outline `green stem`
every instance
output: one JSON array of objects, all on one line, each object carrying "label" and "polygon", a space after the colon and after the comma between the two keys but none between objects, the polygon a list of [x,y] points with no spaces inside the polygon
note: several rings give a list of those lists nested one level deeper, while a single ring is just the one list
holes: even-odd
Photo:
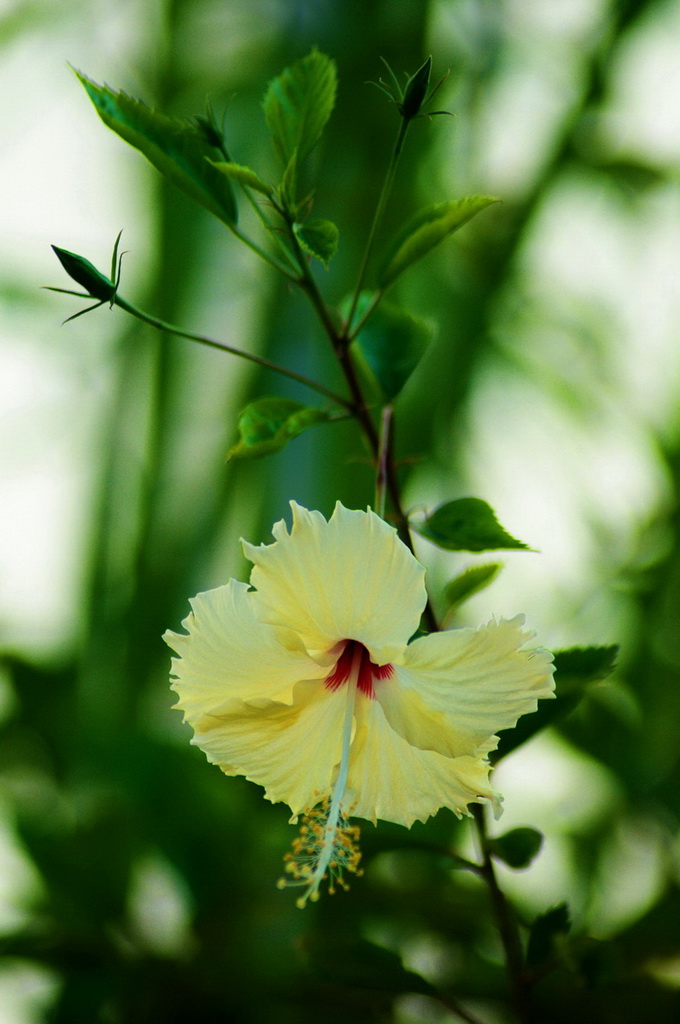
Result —
[{"label": "green stem", "polygon": [[[286,223],[290,244],[296,259],[300,275],[296,282],[305,294],[316,313],[337,357],[351,396],[351,401],[344,403],[357,420],[366,438],[377,467],[381,466],[381,442],[350,353],[350,345],[354,334],[349,330],[375,237],[392,185],[408,127],[408,121],[402,121],[369,235],[353,299],[351,311],[343,327],[339,327],[325,301],[311,272],[308,259],[302,250],[293,229],[291,215],[284,208],[279,211]],[[414,552],[409,521],[402,507],[391,443],[382,463],[383,480],[381,484],[383,490],[382,501],[384,506],[384,494],[389,495],[393,514],[399,536],[413,554]],[[431,604],[428,599],[423,615],[429,631],[436,631],[439,627]],[[376,306],[374,302],[369,312]],[[365,321],[367,313],[360,322]]]},{"label": "green stem", "polygon": [[379,449],[379,437],[368,408],[349,350],[349,340],[336,323],[326,303],[310,270],[307,259],[292,229],[292,225],[288,223],[290,241],[299,263],[300,275],[299,284],[314,309],[333,348],[350,391],[351,399],[349,406],[359,422],[367,438],[373,455],[377,457]]},{"label": "green stem", "polygon": [[260,257],[288,279],[292,281],[297,281],[296,276],[291,269],[262,248],[245,234],[234,224],[228,224],[229,229],[235,236]]},{"label": "green stem", "polygon": [[[298,267],[281,237],[281,233],[273,228],[263,211],[260,203],[253,195],[250,189],[242,184],[242,189],[249,203],[258,217],[261,223],[273,238],[289,265],[289,269],[287,273],[288,279],[298,282],[299,278],[298,273]],[[272,197],[269,202],[273,210],[281,216],[282,212]]]},{"label": "green stem", "polygon": [[393,406],[388,404],[383,409],[381,419],[381,426],[376,474],[376,485],[375,512],[384,519],[385,507],[385,496],[388,466],[392,458],[392,427]]},{"label": "green stem", "polygon": [[390,160],[370,230],[363,256],[348,316],[346,321],[348,334],[352,332],[352,322],[356,308],[363,286],[369,261],[371,256],[378,228],[381,222],[394,180],[398,163],[403,147],[410,121],[402,118]]},{"label": "green stem", "polygon": [[372,298],[367,307],[358,320],[352,325],[351,329],[347,328],[347,337],[350,342],[356,338],[366,322],[382,299],[384,292],[382,289],[378,289],[373,294]]},{"label": "green stem", "polygon": [[438,992],[437,997],[440,1002],[455,1015],[461,1018],[467,1024],[485,1024],[482,1020],[464,1007],[453,997]]},{"label": "green stem", "polygon": [[349,350],[349,338],[336,324],[311,272],[306,258],[292,229],[292,225],[288,223],[291,244],[299,262],[300,276],[298,283],[318,316],[324,330],[332,345],[347,383],[351,397],[350,408],[358,420],[366,436],[374,456],[377,457],[379,449],[379,437],[368,408]]},{"label": "green stem", "polygon": [[505,953],[506,968],[513,991],[515,1007],[520,1024],[537,1024],[530,999],[531,977],[526,969],[518,927],[510,906],[498,882],[491,852],[485,814],[485,807],[479,803],[471,807],[476,826],[482,860],[478,873],[488,886],[494,914]]},{"label": "green stem", "polygon": [[[241,232],[235,225],[230,225],[233,234],[241,240],[266,261],[290,280],[297,280],[293,267],[288,267],[278,261]],[[259,204],[248,187],[242,184],[241,188],[247,200],[265,228],[271,232],[271,227]],[[223,142],[219,147],[225,161],[231,164],[231,158]],[[272,232],[284,256],[290,261],[289,253],[282,245],[277,235]]]},{"label": "green stem", "polygon": [[[350,353],[350,336],[337,326],[309,268],[307,260],[289,223],[289,231],[291,244],[299,261],[300,277],[298,283],[313,307],[333,348],[346,381],[351,397],[351,403],[345,403],[357,420],[366,438],[377,466],[380,461],[380,437],[365,399],[356,369]],[[389,496],[399,536],[413,554],[414,549],[407,515],[403,510],[391,447],[384,461],[384,490]],[[436,631],[439,627],[429,599],[423,615],[429,631]],[[398,157],[401,147],[394,147]],[[403,143],[404,130],[400,137]]]},{"label": "green stem", "polygon": [[217,340],[201,335],[185,331],[174,325],[170,324],[139,309],[116,294],[113,301],[116,305],[141,321],[159,330],[238,356],[296,381],[318,392],[342,407],[351,411],[352,406],[345,398],[337,394],[323,385],[254,353],[250,353]]}]

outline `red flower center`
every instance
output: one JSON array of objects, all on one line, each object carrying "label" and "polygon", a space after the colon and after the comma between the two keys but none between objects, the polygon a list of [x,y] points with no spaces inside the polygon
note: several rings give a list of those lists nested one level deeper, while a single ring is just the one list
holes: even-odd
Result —
[{"label": "red flower center", "polygon": [[349,639],[342,642],[342,649],[334,668],[325,681],[325,686],[330,690],[336,690],[346,682],[354,671],[357,675],[357,687],[365,696],[375,698],[374,685],[375,681],[391,678],[394,669],[391,664],[379,666],[372,662],[365,646],[356,640]]}]

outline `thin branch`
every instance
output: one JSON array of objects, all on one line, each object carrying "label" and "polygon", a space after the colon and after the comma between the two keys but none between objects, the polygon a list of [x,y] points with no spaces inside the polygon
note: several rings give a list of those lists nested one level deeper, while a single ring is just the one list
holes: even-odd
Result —
[{"label": "thin branch", "polygon": [[437,997],[444,1007],[445,1007],[467,1024],[486,1024],[481,1019],[465,1008],[454,998],[454,997],[437,992]]},{"label": "thin branch", "polygon": [[518,927],[512,910],[498,882],[491,853],[484,806],[480,804],[474,804],[471,809],[476,825],[482,861],[478,874],[485,882],[488,888],[493,909],[505,954],[506,968],[513,992],[516,1011],[521,1024],[537,1024],[530,997],[532,977],[526,969]]},{"label": "thin branch", "polygon": [[231,354],[242,358],[294,380],[303,385],[316,391],[340,406],[351,411],[352,405],[348,400],[317,382],[307,377],[256,354],[247,352],[223,342],[201,335],[186,331],[144,312],[117,295],[113,298],[115,304],[138,319],[157,329]]},{"label": "thin branch", "polygon": [[251,239],[234,224],[226,225],[233,234],[256,254],[278,271],[290,281],[297,281],[295,274],[284,264],[261,247]]},{"label": "thin branch", "polygon": [[392,458],[392,433],[391,429],[393,413],[393,405],[386,405],[383,409],[381,419],[381,427],[376,472],[376,485],[375,512],[384,519],[385,507],[385,495],[389,463]]},{"label": "thin branch", "polygon": [[410,121],[404,118],[400,122],[399,129],[369,233],[351,303],[346,322],[348,332],[352,331],[352,322],[358,301],[360,296],[378,228],[381,222],[394,180],[398,163],[403,147]]},{"label": "thin branch", "polygon": [[347,335],[349,343],[357,337],[364,325],[380,302],[384,293],[384,289],[377,289],[374,293],[367,307],[357,321],[351,325],[351,329],[347,328]]}]

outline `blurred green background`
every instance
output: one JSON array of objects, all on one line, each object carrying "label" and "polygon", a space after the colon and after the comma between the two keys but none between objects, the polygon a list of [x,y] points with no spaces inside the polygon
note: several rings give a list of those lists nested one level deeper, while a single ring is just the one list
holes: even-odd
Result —
[{"label": "blurred green background", "polygon": [[[513,1016],[486,891],[423,846],[472,848],[468,827],[445,810],[424,827],[363,829],[366,876],[343,894],[302,911],[274,886],[293,833],[284,807],[265,804],[257,787],[208,766],[172,707],[163,630],[178,627],[193,594],[247,572],[237,539],[266,540],[290,498],[329,513],[336,499],[358,508],[372,501],[372,473],[351,423],[318,428],[266,462],[225,464],[238,412],[250,396],[274,393],[309,399],[297,386],[215,352],[156,334],[106,307],[61,328],[78,301],[38,290],[43,283],[69,287],[49,247],[54,242],[107,268],[114,237],[124,227],[122,294],[160,317],[248,348],[340,387],[337,372],[303,301],[101,124],[66,63],[177,116],[224,110],[233,159],[266,173],[273,162],[260,107],[266,82],[315,45],[337,60],[340,85],[336,110],[319,151],[315,213],[341,225],[341,248],[322,284],[329,301],[339,301],[352,283],[397,125],[395,112],[369,81],[382,75],[381,58],[410,73],[432,52],[435,78],[451,69],[435,104],[456,114],[413,125],[384,232],[420,204],[480,191],[503,198],[403,279],[394,298],[437,323],[437,340],[398,402],[398,442],[407,506],[424,508],[471,492],[493,503],[505,527],[541,552],[509,554],[500,580],[466,606],[464,622],[524,611],[546,647],[621,643],[620,668],[558,729],[511,756],[496,775],[506,808],[498,829],[529,823],[545,832],[544,850],[528,872],[499,872],[524,923],[566,899],[573,921],[570,949],[536,989],[539,1022],[680,1022],[680,728],[679,523],[680,5],[676,0],[132,0],[6,1],[0,4],[1,162],[0,321],[0,642],[0,1024],[171,1022],[452,1022],[452,995],[488,1024],[512,1024]],[[434,588],[474,561],[421,544]]]}]

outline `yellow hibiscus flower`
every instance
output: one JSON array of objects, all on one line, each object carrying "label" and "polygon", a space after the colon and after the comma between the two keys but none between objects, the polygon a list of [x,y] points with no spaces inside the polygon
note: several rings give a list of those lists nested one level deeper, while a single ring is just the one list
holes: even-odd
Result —
[{"label": "yellow hibiscus flower", "polygon": [[425,635],[409,642],[417,631],[426,602],[425,571],[389,525],[374,513],[347,509],[338,502],[330,519],[291,502],[293,520],[290,533],[282,520],[273,527],[274,544],[255,546],[243,541],[245,555],[252,561],[251,586],[234,580],[192,599],[185,634],[166,632],[165,640],[180,657],[172,659],[173,684],[185,719],[194,730],[193,742],[228,775],[241,775],[264,787],[268,800],[287,803],[295,817],[306,815],[301,836],[288,862],[289,882],[307,887],[299,903],[316,898],[323,877],[343,883],[342,870],[357,871],[356,831],[346,818],[382,819],[408,826],[446,806],[460,816],[471,802],[491,802],[498,810],[501,800],[490,784],[488,755],[498,743],[497,731],[512,727],[520,716],[536,709],[538,698],[553,696],[551,654],[524,646],[532,635],[522,630],[523,617]]}]

